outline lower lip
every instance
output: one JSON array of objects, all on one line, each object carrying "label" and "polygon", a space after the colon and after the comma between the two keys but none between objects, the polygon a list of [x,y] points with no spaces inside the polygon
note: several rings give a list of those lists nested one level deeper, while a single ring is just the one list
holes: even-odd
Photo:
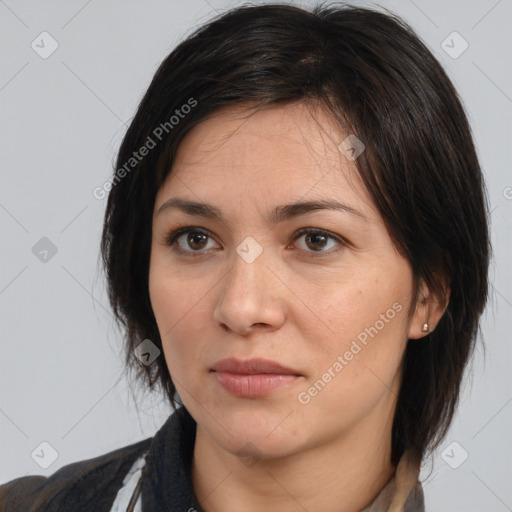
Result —
[{"label": "lower lip", "polygon": [[252,397],[263,396],[279,388],[291,385],[299,378],[297,375],[281,374],[256,374],[252,375],[244,374],[238,374],[227,372],[213,372],[219,383],[229,392],[234,395],[240,397]]}]

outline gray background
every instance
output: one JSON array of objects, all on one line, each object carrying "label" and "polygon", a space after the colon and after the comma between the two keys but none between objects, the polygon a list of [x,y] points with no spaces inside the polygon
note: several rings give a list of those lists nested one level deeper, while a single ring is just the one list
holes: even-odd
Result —
[{"label": "gray background", "polygon": [[[140,408],[136,409],[133,388],[122,375],[121,338],[114,328],[97,259],[105,200],[95,200],[91,190],[107,181],[118,146],[138,103],[160,62],[185,35],[216,13],[242,3],[222,0],[152,1],[0,1],[0,184],[1,265],[0,272],[1,343],[0,374],[0,483],[28,474],[48,475],[67,464],[102,454],[153,435],[172,411],[157,395],[140,396]],[[486,177],[492,212],[492,238],[495,254],[491,272],[493,294],[483,322],[483,336],[487,349],[485,357],[481,348],[476,354],[452,428],[435,456],[425,462],[422,473],[428,511],[512,511],[512,389],[510,332],[512,327],[512,273],[510,267],[512,224],[511,121],[512,117],[511,26],[512,4],[511,0],[451,1],[404,0],[379,2],[409,21],[447,70],[465,103]],[[59,43],[56,51],[44,60],[31,46],[32,41],[42,46],[40,34],[45,30]],[[58,250],[43,261],[31,250],[45,236]],[[446,38],[456,30],[470,45],[457,59],[445,52],[448,43],[452,53],[461,51],[461,40]],[[50,462],[53,448],[59,455],[47,469],[39,465]],[[50,39],[45,39],[45,50],[50,48]],[[312,2],[294,2],[305,7]],[[365,1],[354,4],[376,6]]]}]

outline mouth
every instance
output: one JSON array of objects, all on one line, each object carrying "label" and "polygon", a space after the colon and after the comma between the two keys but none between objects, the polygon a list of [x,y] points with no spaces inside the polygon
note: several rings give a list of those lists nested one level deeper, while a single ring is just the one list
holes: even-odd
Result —
[{"label": "mouth", "polygon": [[211,371],[219,384],[227,391],[231,394],[238,397],[256,397],[266,395],[280,388],[288,386],[296,382],[303,375],[292,369],[284,366],[276,362],[264,359],[256,358],[243,361],[235,358],[221,359],[212,367]]}]

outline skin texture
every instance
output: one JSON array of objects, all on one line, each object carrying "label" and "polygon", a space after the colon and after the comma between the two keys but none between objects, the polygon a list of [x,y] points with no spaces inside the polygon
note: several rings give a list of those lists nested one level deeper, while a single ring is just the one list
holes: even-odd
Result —
[{"label": "skin texture", "polygon": [[[156,197],[154,213],[149,285],[152,305],[162,339],[165,360],[182,401],[198,424],[191,477],[197,497],[207,512],[279,510],[283,512],[309,510],[352,512],[362,509],[374,499],[396,470],[391,464],[391,427],[400,383],[402,358],[407,342],[423,343],[421,327],[427,320],[432,331],[443,312],[421,283],[420,299],[409,319],[413,285],[411,266],[395,249],[383,222],[357,174],[354,164],[337,147],[346,136],[320,109],[313,114],[303,103],[264,109],[244,119],[242,110],[222,109],[190,131],[180,145],[172,170]],[[262,397],[235,397],[221,387],[210,367],[225,357],[272,359],[302,375],[292,384]],[[264,218],[276,205],[331,198],[360,211],[366,219],[347,212],[321,209],[271,226]],[[171,207],[158,213],[160,206],[173,196],[209,203],[221,210],[224,221],[189,215]],[[250,264],[237,253],[237,248],[249,235],[259,244],[263,252]],[[184,233],[172,247],[165,244],[166,235],[181,225],[201,228],[210,236],[203,238]],[[315,238],[293,235],[302,227],[323,229],[346,240]],[[364,330],[377,325],[378,332],[357,350],[352,343]],[[325,385],[313,396],[307,392],[321,378]],[[254,455],[249,460],[236,455],[244,447]],[[340,355],[345,362],[339,372],[332,367]],[[349,362],[344,355],[352,346],[354,355]],[[186,254],[173,251],[179,244]]]}]

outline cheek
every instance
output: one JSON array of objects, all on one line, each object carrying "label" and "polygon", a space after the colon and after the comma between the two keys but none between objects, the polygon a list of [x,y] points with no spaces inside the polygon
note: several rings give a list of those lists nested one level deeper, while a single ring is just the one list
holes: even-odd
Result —
[{"label": "cheek", "polygon": [[363,346],[372,339],[387,339],[402,338],[399,334],[405,332],[407,303],[405,295],[402,290],[406,289],[406,283],[397,276],[391,274],[387,280],[382,280],[368,273],[359,275],[354,275],[349,279],[339,282],[332,282],[327,286],[322,288],[309,286],[307,297],[312,311],[316,314],[317,320],[312,322],[310,318],[304,317],[302,328],[306,329],[311,328],[311,338],[314,339],[314,332],[321,334],[327,344],[330,351],[348,350],[352,341],[358,341]]},{"label": "cheek", "polygon": [[381,278],[368,272],[352,278],[348,281],[331,285],[330,292],[321,294],[316,292],[309,298],[323,322],[314,324],[319,328],[315,331],[305,318],[300,331],[310,330],[307,338],[311,346],[307,348],[312,356],[313,380],[329,381],[330,392],[350,401],[352,397],[361,397],[361,393],[378,393],[391,385],[398,371],[407,340],[407,319],[409,276],[407,272],[396,271]]},{"label": "cheek", "polygon": [[[193,329],[197,329],[198,322],[190,322],[190,318],[194,317],[201,308],[199,286],[190,287],[177,275],[176,271],[166,264],[164,258],[152,255],[150,264],[149,283],[149,291],[151,303],[162,342],[163,351],[170,371],[173,375],[186,358],[191,357],[190,348],[192,344],[177,341],[194,337]],[[188,336],[184,337],[186,331]]]},{"label": "cheek", "polygon": [[181,322],[186,319],[187,315],[194,313],[194,306],[200,303],[201,296],[205,292],[200,288],[205,281],[197,280],[192,283],[184,278],[178,267],[171,263],[171,259],[161,247],[153,247],[150,260],[149,283],[149,293],[152,307],[163,340],[172,335]]}]

